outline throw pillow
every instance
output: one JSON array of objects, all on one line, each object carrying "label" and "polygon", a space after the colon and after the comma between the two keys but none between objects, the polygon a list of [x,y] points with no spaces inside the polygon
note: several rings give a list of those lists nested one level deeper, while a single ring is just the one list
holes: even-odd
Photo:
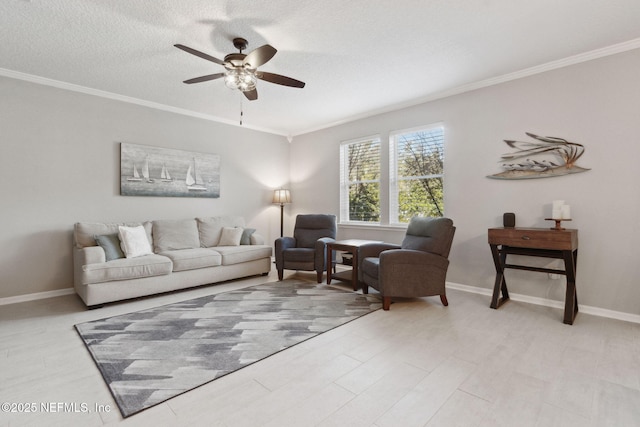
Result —
[{"label": "throw pillow", "polygon": [[240,241],[240,245],[250,245],[251,243],[251,237],[252,235],[256,230],[252,228],[244,228],[242,234]]},{"label": "throw pillow", "polygon": [[218,217],[204,217],[196,218],[198,224],[198,228],[201,247],[214,247],[219,245],[222,229],[224,227],[244,227],[245,225],[243,217],[229,216],[222,216]]},{"label": "throw pillow", "polygon": [[119,237],[121,242],[121,246],[125,254],[126,258],[131,258],[151,254],[153,253],[145,230],[143,226],[131,227],[119,226]]},{"label": "throw pillow", "polygon": [[152,230],[155,252],[158,253],[169,250],[189,249],[200,247],[200,241],[197,224],[193,218],[186,220],[157,220],[153,222]]},{"label": "throw pillow", "polygon": [[243,228],[227,227],[223,227],[221,236],[220,240],[218,244],[220,246],[239,246],[243,231]]},{"label": "throw pillow", "polygon": [[98,235],[94,236],[96,243],[105,250],[106,261],[110,261],[116,259],[125,258],[125,255],[122,250],[120,244],[121,243],[117,233],[112,234],[104,235]]}]

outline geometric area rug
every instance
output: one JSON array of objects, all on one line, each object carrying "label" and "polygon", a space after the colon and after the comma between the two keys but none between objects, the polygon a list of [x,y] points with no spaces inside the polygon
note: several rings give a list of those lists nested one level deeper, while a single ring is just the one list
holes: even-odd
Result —
[{"label": "geometric area rug", "polygon": [[127,417],[207,383],[380,308],[380,300],[374,296],[358,294],[307,281],[290,279],[194,299],[75,325],[109,388],[123,416]]}]

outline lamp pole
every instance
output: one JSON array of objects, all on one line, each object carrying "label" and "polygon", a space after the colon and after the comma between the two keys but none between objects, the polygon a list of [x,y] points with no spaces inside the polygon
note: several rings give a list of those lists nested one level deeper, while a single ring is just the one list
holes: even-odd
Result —
[{"label": "lamp pole", "polygon": [[274,190],[273,203],[277,203],[280,204],[281,212],[281,219],[280,223],[281,235],[280,237],[283,237],[283,228],[284,206],[287,203],[291,203],[291,199],[290,190],[282,189]]},{"label": "lamp pole", "polygon": [[281,230],[280,237],[283,237],[283,223],[284,207],[284,203],[280,203],[281,211],[280,232]]}]

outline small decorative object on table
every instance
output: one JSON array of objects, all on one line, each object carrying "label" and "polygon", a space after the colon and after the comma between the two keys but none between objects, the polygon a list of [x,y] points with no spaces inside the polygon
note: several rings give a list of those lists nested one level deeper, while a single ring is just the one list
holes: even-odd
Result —
[{"label": "small decorative object on table", "polygon": [[553,230],[565,230],[561,226],[561,221],[571,221],[570,209],[569,205],[565,204],[564,200],[555,200],[552,204],[552,218],[545,218],[545,220],[551,220],[555,221],[555,227],[550,228]]}]

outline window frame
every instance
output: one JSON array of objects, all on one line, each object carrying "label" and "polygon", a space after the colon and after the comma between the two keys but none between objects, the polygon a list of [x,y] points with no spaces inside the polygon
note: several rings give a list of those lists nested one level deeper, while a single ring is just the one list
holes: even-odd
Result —
[{"label": "window frame", "polygon": [[[382,140],[379,134],[367,136],[343,141],[340,142],[340,212],[339,224],[354,225],[378,226],[381,224],[382,212],[382,202],[381,198],[382,188]],[[349,181],[349,158],[348,154],[349,146],[362,143],[367,143],[373,142],[378,144],[379,150],[379,154],[378,163],[379,171],[377,180]],[[366,183],[378,183],[378,207],[379,221],[359,221],[350,219],[350,199],[349,194],[350,185],[361,182]]]},{"label": "window frame", "polygon": [[[400,181],[413,181],[426,178],[441,178],[443,181],[443,197],[441,209],[442,217],[445,213],[444,198],[444,154],[446,133],[444,123],[438,122],[432,124],[389,132],[389,182],[388,187],[389,191],[388,195],[389,203],[389,224],[393,226],[405,226],[409,223],[399,221],[399,201]],[[443,166],[441,174],[431,174],[422,176],[398,177],[398,148],[399,146],[398,141],[400,136],[408,134],[414,134],[423,131],[431,131],[435,129],[441,129],[442,133],[442,152]]]}]

